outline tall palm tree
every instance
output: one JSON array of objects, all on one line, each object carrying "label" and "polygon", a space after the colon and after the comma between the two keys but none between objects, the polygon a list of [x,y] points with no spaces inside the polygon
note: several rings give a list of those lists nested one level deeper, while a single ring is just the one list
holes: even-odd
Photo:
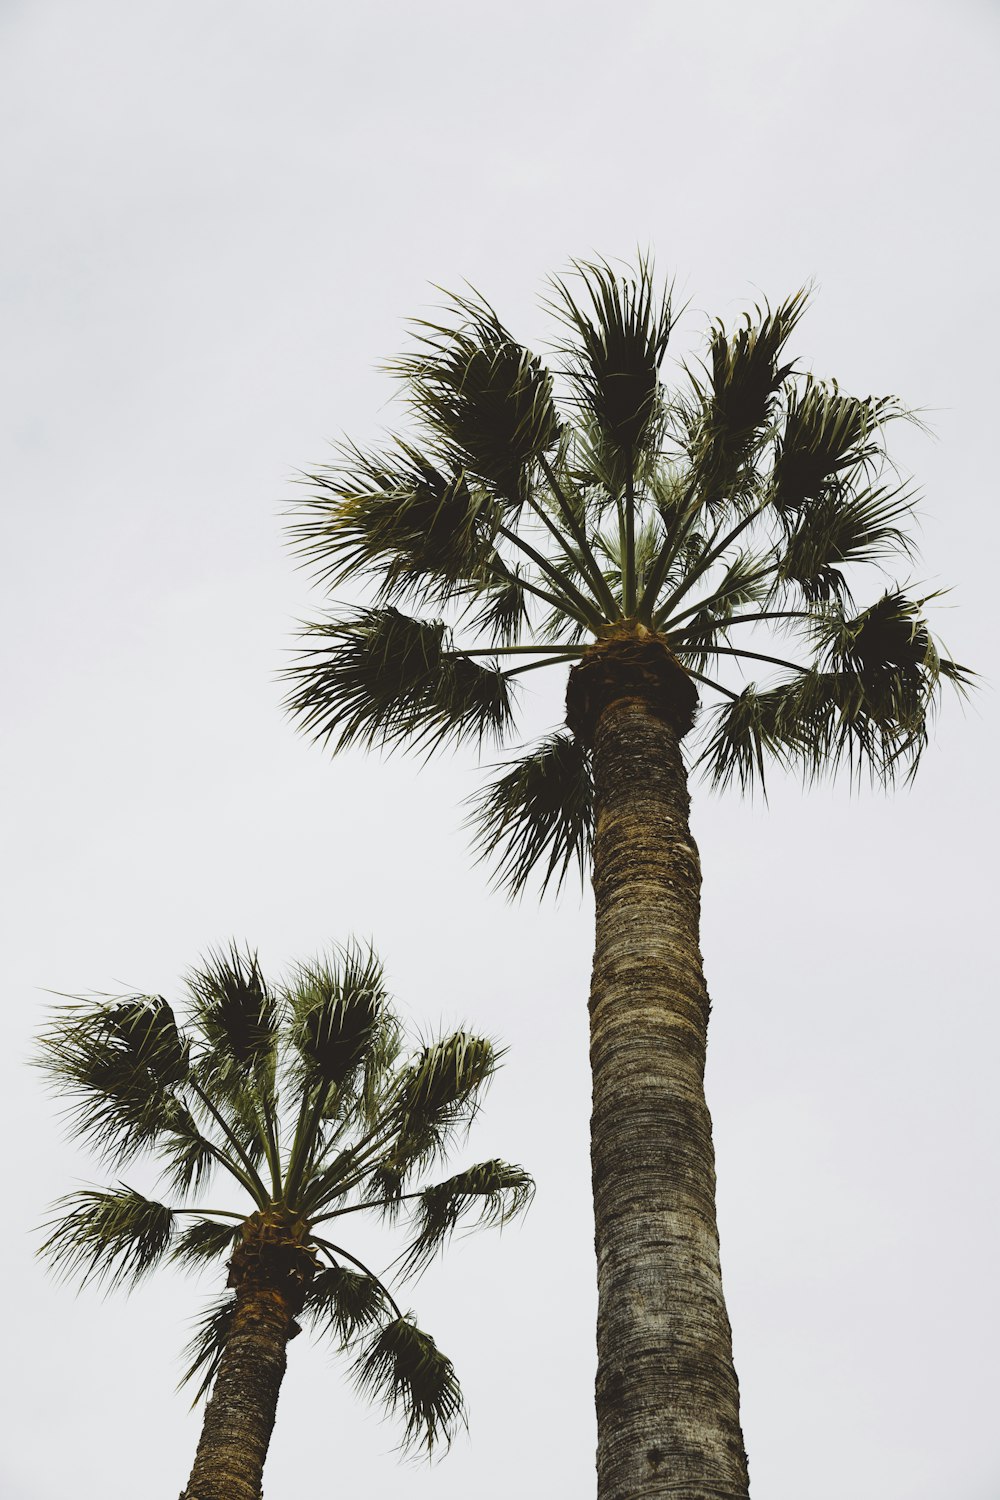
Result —
[{"label": "tall palm tree", "polygon": [[[408,1244],[395,1264],[400,1278],[424,1268],[465,1215],[500,1226],[528,1206],[534,1185],[522,1168],[491,1159],[427,1186],[422,1177],[468,1125],[501,1055],[488,1039],[459,1031],[404,1054],[403,1030],[386,991],[380,962],[372,951],[351,944],[326,959],[300,966],[277,990],[267,984],[254,954],[233,949],[212,955],[188,977],[186,1026],[159,995],[80,1001],[58,1009],[43,1036],[40,1060],[57,1092],[68,1097],[70,1123],[116,1169],[150,1152],[161,1165],[172,1203],[153,1201],[131,1187],[78,1190],[59,1202],[41,1252],[58,1271],[81,1280],[133,1285],[165,1259],[198,1268],[222,1261],[228,1268],[227,1291],[207,1308],[191,1344],[185,1380],[198,1379],[196,1400],[211,1389],[193,1470],[182,1500],[258,1500],[289,1340],[303,1321],[353,1354],[356,1384],[404,1418],[404,1442],[433,1450],[463,1418],[462,1396],[452,1363],[402,1309],[389,1285],[342,1243],[350,1216],[364,1212],[409,1219]],[[240,1190],[236,1207],[209,1207],[197,1200],[217,1176]]]},{"label": "tall palm tree", "polygon": [[916,600],[890,578],[865,608],[853,602],[857,574],[909,558],[910,491],[887,461],[885,427],[906,414],[893,397],[855,397],[798,369],[785,348],[806,304],[804,293],[708,333],[704,362],[681,364],[670,390],[661,375],[674,318],[670,289],[658,292],[648,261],[621,275],[604,263],[575,265],[571,277],[554,281],[548,305],[560,324],[551,369],[515,339],[479,294],[450,296],[439,321],[417,323],[415,347],[394,364],[414,421],[378,452],[347,445],[315,476],[292,528],[295,545],[329,590],[367,580],[368,603],[334,609],[310,626],[291,680],[290,708],[304,730],[337,750],[352,744],[433,748],[449,741],[502,742],[514,735],[517,681],[528,671],[568,668],[565,725],[502,765],[473,808],[480,852],[493,858],[499,881],[517,893],[534,871],[559,885],[575,862],[592,868],[597,927],[590,1010],[593,1081],[592,1160],[599,1293],[597,1403],[599,1500],[729,1500],[747,1494],[748,1478],[718,1250],[713,1147],[703,1082],[709,1004],[699,948],[699,856],[688,825],[688,769],[697,765],[715,784],[762,782],[767,761],[815,776],[838,767],[886,781],[916,769],[939,684],[968,677],[936,648]]}]

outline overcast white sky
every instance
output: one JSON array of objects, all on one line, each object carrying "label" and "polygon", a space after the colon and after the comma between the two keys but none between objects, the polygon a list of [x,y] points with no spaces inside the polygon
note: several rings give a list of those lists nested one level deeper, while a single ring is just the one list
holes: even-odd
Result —
[{"label": "overcast white sky", "polygon": [[[46,1202],[96,1170],[60,1138],[53,1107],[24,1063],[49,990],[177,990],[177,978],[208,946],[236,936],[257,945],[272,971],[352,933],[374,935],[402,1003],[418,1023],[469,1021],[511,1044],[468,1156],[504,1155],[533,1169],[540,1192],[523,1230],[459,1242],[407,1300],[457,1363],[471,1410],[471,1434],[435,1469],[397,1466],[394,1431],[358,1402],[327,1352],[295,1343],[266,1478],[266,1494],[579,1499],[593,1493],[593,1279],[587,1143],[586,1007],[592,920],[587,899],[508,907],[469,866],[459,799],[477,784],[472,761],[327,760],[280,715],[277,674],[311,592],[282,549],[279,515],[296,469],[323,460],[329,438],[370,439],[394,417],[379,364],[433,299],[427,283],[478,285],[529,343],[545,338],[541,284],[573,255],[625,256],[648,245],[691,302],[685,333],[814,279],[817,294],[795,344],[805,362],[858,394],[892,391],[925,410],[936,437],[899,431],[895,451],[924,489],[921,584],[953,588],[934,616],[949,648],[988,678],[971,710],[947,700],[917,785],[892,797],[776,783],[768,808],[697,792],[693,819],[706,873],[704,947],[714,1001],[709,1089],[716,1124],[722,1245],[755,1496],[776,1500],[997,1500],[998,1160],[995,838],[995,654],[998,5],[984,2],[705,3],[516,0],[504,6],[239,0],[0,0],[2,392],[5,879],[6,1384],[0,1486],[7,1500],[120,1500],[177,1493],[187,1477],[200,1421],[172,1391],[198,1286],[168,1271],[126,1301],[52,1285],[30,1258]],[[559,716],[559,681],[529,700],[532,724]]]}]

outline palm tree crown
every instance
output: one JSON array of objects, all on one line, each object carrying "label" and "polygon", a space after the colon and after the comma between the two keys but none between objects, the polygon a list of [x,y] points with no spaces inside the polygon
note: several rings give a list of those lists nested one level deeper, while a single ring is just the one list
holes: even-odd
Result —
[{"label": "palm tree crown", "polygon": [[[632,272],[619,276],[604,263],[575,265],[573,277],[555,281],[549,306],[564,330],[551,370],[513,337],[479,295],[450,296],[442,322],[416,324],[416,347],[394,363],[414,417],[414,430],[379,453],[344,445],[336,463],[311,475],[312,491],[292,526],[293,542],[329,589],[366,576],[373,586],[367,606],[336,610],[307,627],[305,651],[291,670],[290,709],[306,731],[338,748],[352,743],[432,747],[443,741],[502,742],[515,733],[516,679],[533,670],[594,660],[608,646],[619,674],[627,656],[649,692],[658,676],[685,733],[703,697],[691,742],[704,773],[716,783],[762,784],[768,761],[812,775],[841,766],[885,780],[914,770],[926,741],[926,722],[942,679],[963,687],[969,675],[936,647],[916,599],[884,572],[879,596],[862,607],[854,601],[855,575],[872,563],[888,570],[912,557],[906,529],[914,496],[889,463],[883,442],[887,424],[907,415],[895,397],[857,397],[799,370],[785,349],[806,305],[804,292],[745,318],[734,330],[713,324],[702,364],[682,366],[671,390],[660,377],[675,316],[669,289],[658,294],[648,260]],[[516,892],[535,868],[560,883],[575,861],[587,867],[591,838],[592,786],[585,694],[576,693],[567,723],[506,765],[479,797],[473,816],[480,851],[492,855],[500,882]]]},{"label": "palm tree crown", "polygon": [[[159,995],[79,1001],[58,1009],[42,1039],[41,1061],[56,1091],[69,1099],[69,1122],[115,1170],[149,1152],[161,1165],[171,1202],[153,1201],[130,1187],[78,1190],[59,1203],[41,1252],[60,1273],[87,1281],[134,1284],[164,1260],[195,1268],[228,1261],[231,1288],[268,1274],[286,1297],[294,1286],[294,1314],[353,1354],[356,1382],[403,1416],[406,1442],[430,1449],[449,1438],[464,1411],[453,1364],[402,1310],[388,1284],[342,1243],[349,1216],[367,1212],[408,1220],[408,1242],[395,1267],[401,1279],[424,1268],[465,1215],[499,1226],[526,1208],[534,1188],[526,1171],[498,1160],[482,1162],[428,1186],[424,1176],[468,1126],[501,1055],[488,1039],[459,1031],[406,1053],[402,1029],[385,987],[381,964],[372,950],[349,944],[326,959],[301,965],[281,987],[269,987],[254,954],[233,948],[213,955],[188,977],[185,1023]],[[212,1303],[196,1329],[185,1379],[199,1379],[198,1397],[210,1388],[226,1349],[237,1297],[231,1290]],[[236,1207],[206,1206],[200,1198],[217,1177],[239,1191]]]}]

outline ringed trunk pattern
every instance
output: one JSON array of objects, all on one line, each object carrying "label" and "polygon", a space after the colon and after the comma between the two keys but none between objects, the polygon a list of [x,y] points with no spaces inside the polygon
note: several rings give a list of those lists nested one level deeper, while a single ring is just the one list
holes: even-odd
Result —
[{"label": "ringed trunk pattern", "polygon": [[287,1343],[299,1330],[295,1321],[316,1266],[312,1255],[296,1240],[293,1226],[255,1213],[244,1226],[244,1240],[230,1262],[229,1284],[237,1290],[230,1332],[205,1412],[202,1432],[189,1482],[179,1500],[261,1500],[263,1469],[275,1421],[278,1397],[287,1362]]},{"label": "ringed trunk pattern", "polygon": [[592,1165],[599,1292],[597,1406],[599,1500],[747,1500],[748,1482],[729,1323],[723,1296],[715,1208],[714,1150],[703,1084],[709,1003],[699,946],[700,860],[688,824],[689,799],[680,745],[697,703],[694,687],[661,640],[634,638],[598,644],[571,674],[567,718],[571,728],[591,746],[595,789],[594,883],[597,933],[590,1003],[593,1088]]}]

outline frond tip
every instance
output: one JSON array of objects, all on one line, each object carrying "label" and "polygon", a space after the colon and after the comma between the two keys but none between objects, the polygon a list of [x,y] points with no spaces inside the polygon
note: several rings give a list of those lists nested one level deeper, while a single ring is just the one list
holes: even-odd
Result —
[{"label": "frond tip", "polygon": [[575,864],[582,879],[589,867],[592,838],[593,806],[592,778],[587,750],[573,735],[560,731],[538,742],[524,757],[508,762],[502,774],[471,799],[472,808],[466,824],[475,830],[474,854],[492,864],[495,884],[513,896],[521,894],[536,867],[540,868],[543,891],[554,879],[558,891]]},{"label": "frond tip", "polygon": [[148,1199],[124,1185],[116,1193],[84,1188],[65,1197],[55,1206],[67,1210],[44,1226],[51,1232],[40,1248],[39,1255],[65,1277],[108,1282],[110,1288],[138,1281],[159,1263],[170,1243],[175,1218],[169,1207]]},{"label": "frond tip", "polygon": [[452,648],[451,633],[442,621],[424,621],[406,616],[393,607],[360,610],[345,620],[330,619],[310,627],[311,644],[286,674],[294,684],[286,705],[305,731],[339,750],[351,744],[390,747],[408,738],[418,747],[433,748],[448,741],[500,739],[513,717],[509,681],[496,665],[481,665]]},{"label": "frond tip", "polygon": [[399,1318],[383,1327],[368,1343],[355,1367],[355,1377],[363,1394],[380,1397],[390,1414],[401,1410],[405,1418],[404,1447],[424,1449],[429,1458],[441,1442],[449,1447],[458,1425],[466,1420],[459,1384],[451,1361],[440,1351],[432,1338],[422,1332],[407,1318]]},{"label": "frond tip", "polygon": [[401,1274],[407,1276],[424,1269],[450,1238],[462,1217],[468,1213],[478,1211],[475,1227],[486,1225],[501,1227],[525,1211],[530,1204],[535,1190],[533,1179],[521,1167],[495,1159],[478,1164],[420,1192],[416,1218],[417,1234],[401,1260]]},{"label": "frond tip", "polygon": [[227,1292],[209,1303],[195,1325],[195,1331],[184,1352],[184,1358],[190,1361],[181,1378],[178,1389],[196,1378],[201,1377],[192,1401],[192,1408],[208,1392],[220,1365],[232,1327],[236,1304],[235,1294]]},{"label": "frond tip", "polygon": [[448,459],[481,479],[502,503],[517,507],[524,501],[529,470],[541,455],[556,445],[560,425],[553,398],[551,376],[536,357],[514,339],[482,297],[450,294],[445,311],[453,320],[450,325],[416,321],[418,349],[396,360],[389,368],[403,379],[412,406]]},{"label": "frond tip", "polygon": [[308,1288],[303,1313],[313,1325],[330,1330],[341,1346],[347,1345],[362,1331],[381,1319],[387,1311],[386,1295],[379,1281],[374,1276],[334,1264],[317,1272]]},{"label": "frond tip", "polygon": [[921,604],[891,590],[853,619],[834,604],[811,622],[818,654],[813,664],[765,691],[752,686],[715,712],[713,727],[700,760],[714,784],[724,786],[735,777],[744,789],[756,782],[763,786],[765,762],[769,759],[786,766],[799,766],[809,780],[844,767],[857,780],[867,771],[874,779],[889,783],[903,770],[912,777],[927,741],[927,723],[943,680],[963,691],[973,679],[970,671],[941,656],[920,613]]}]

